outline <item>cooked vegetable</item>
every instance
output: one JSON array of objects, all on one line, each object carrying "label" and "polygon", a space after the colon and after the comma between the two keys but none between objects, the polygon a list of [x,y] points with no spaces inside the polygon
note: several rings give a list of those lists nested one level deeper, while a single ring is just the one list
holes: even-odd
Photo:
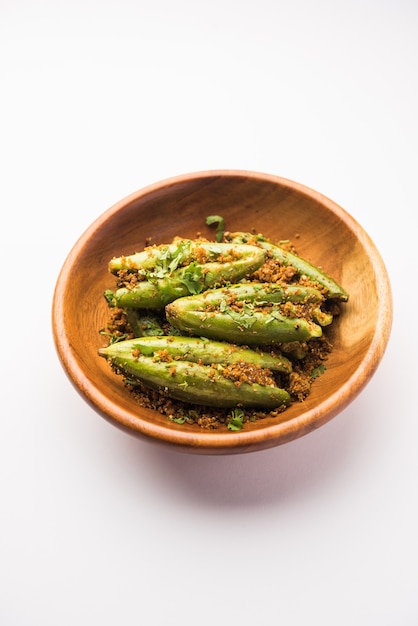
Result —
[{"label": "cooked vegetable", "polygon": [[162,308],[168,303],[182,296],[200,293],[208,288],[228,282],[237,282],[260,267],[264,263],[266,253],[262,248],[245,244],[237,244],[198,242],[180,240],[175,244],[148,248],[142,252],[129,256],[112,259],[109,264],[109,269],[113,274],[123,270],[129,273],[136,273],[139,282],[122,287],[115,291],[107,290],[104,295],[110,306],[154,309]]},{"label": "cooked vegetable", "polygon": [[[170,324],[182,331],[219,340],[231,341],[238,344],[259,345],[271,345],[277,343],[298,341],[302,342],[322,335],[322,327],[313,321],[314,312],[323,298],[317,290],[305,287],[275,285],[256,283],[245,284],[211,290],[198,295],[180,298],[166,306],[166,317]],[[294,302],[304,307],[305,317],[294,317]],[[286,316],[285,311],[290,301],[293,316]],[[310,311],[310,319],[305,318]]]},{"label": "cooked vegetable", "polygon": [[326,370],[324,363],[333,346],[324,330],[340,312],[340,303],[348,301],[348,294],[335,280],[303,258],[259,234],[253,235],[247,232],[226,233],[224,219],[216,214],[206,217],[207,226],[216,226],[216,241],[176,238],[169,244],[149,246],[139,253],[112,258],[107,267],[116,279],[116,288],[106,290],[104,294],[111,311],[107,329],[100,331],[108,340],[108,345],[98,350],[100,356],[107,360],[115,372],[121,374],[134,395],[144,406],[153,408],[178,425],[195,423],[204,428],[226,427],[229,431],[239,431],[250,422],[267,415],[276,418],[291,402],[304,400],[310,392],[312,382]]},{"label": "cooked vegetable", "polygon": [[296,269],[299,276],[305,276],[322,286],[326,291],[327,298],[343,301],[347,301],[349,297],[347,293],[334,279],[329,276],[321,269],[308,262],[308,261],[272,242],[261,234],[255,235],[243,232],[229,233],[227,238],[233,243],[242,244],[250,242],[260,245],[264,249],[268,251],[274,258],[278,259],[286,266],[290,265]]},{"label": "cooked vegetable", "polygon": [[[252,364],[241,361],[235,364],[236,376],[230,365],[226,366],[205,365],[195,361],[158,357],[158,352],[151,356],[146,356],[129,341],[118,343],[99,349],[99,355],[109,360],[114,368],[129,378],[130,383],[140,382],[175,399],[194,404],[217,407],[230,407],[243,406],[257,408],[273,409],[290,403],[290,396],[287,391],[276,386],[268,371],[265,374],[263,369],[257,365],[252,365],[252,371],[256,371],[265,383],[253,382],[243,382],[240,378],[241,368],[247,377],[247,366]],[[194,357],[199,353],[195,351]]]},{"label": "cooked vegetable", "polygon": [[281,355],[246,348],[226,342],[213,341],[206,338],[175,336],[145,336],[133,339],[121,341],[112,345],[112,349],[106,352],[107,348],[100,349],[100,354],[104,356],[111,352],[112,357],[123,356],[132,352],[140,353],[140,355],[153,357],[155,361],[167,359],[171,361],[185,360],[207,365],[218,364],[227,364],[244,362],[263,368],[286,373],[291,373],[292,365],[289,359]]}]

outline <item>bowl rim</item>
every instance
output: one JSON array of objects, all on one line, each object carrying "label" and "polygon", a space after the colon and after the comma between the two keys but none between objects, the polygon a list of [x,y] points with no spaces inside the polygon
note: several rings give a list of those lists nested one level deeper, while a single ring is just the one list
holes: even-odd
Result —
[{"label": "bowl rim", "polygon": [[[373,241],[360,224],[345,209],[323,194],[305,185],[281,176],[254,171],[235,169],[215,169],[182,174],[164,179],[146,186],[124,197],[98,216],[78,239],[66,258],[59,273],[53,294],[52,309],[52,327],[54,343],[62,366],[74,387],[97,413],[121,429],[140,438],[162,444],[168,444],[183,451],[216,454],[249,452],[281,445],[309,433],[329,421],[348,406],[364,388],[374,374],[385,352],[390,337],[393,313],[392,292],[388,274],[382,258]],[[115,215],[139,199],[158,190],[196,179],[215,176],[230,177],[246,177],[286,186],[317,201],[337,216],[355,235],[367,253],[375,272],[379,302],[378,311],[373,337],[366,354],[359,366],[342,386],[326,399],[304,413],[289,420],[267,425],[258,429],[236,432],[204,431],[198,433],[150,422],[122,408],[108,398],[105,393],[89,380],[78,363],[67,335],[66,320],[63,303],[68,284],[67,280],[72,267],[85,245],[94,234]]]}]

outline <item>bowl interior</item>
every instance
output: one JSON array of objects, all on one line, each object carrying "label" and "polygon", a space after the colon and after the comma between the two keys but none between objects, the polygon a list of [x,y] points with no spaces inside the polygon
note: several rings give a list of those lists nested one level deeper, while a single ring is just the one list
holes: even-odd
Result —
[{"label": "bowl interior", "polygon": [[[54,336],[60,358],[73,383],[97,411],[117,425],[136,435],[196,452],[211,453],[244,452],[273,446],[305,434],[329,420],[359,393],[375,370],[383,354],[389,335],[391,320],[390,288],[381,258],[367,234],[344,210],[320,194],[296,183],[273,176],[243,172],[209,172],[178,177],[146,188],[128,197],[99,217],[77,242],[63,266],[54,294],[53,315]],[[214,229],[205,225],[205,218],[212,213],[224,216],[227,230],[259,231],[274,240],[291,239],[295,244],[299,254],[322,268],[343,285],[350,295],[350,301],[343,306],[343,313],[332,325],[333,351],[326,364],[326,373],[315,381],[310,396],[302,403],[295,403],[282,414],[281,421],[268,419],[257,422],[244,432],[235,433],[203,430],[198,427],[176,425],[158,413],[139,407],[124,387],[121,378],[113,374],[105,360],[98,357],[97,349],[105,343],[98,331],[104,327],[109,311],[103,295],[105,289],[114,287],[114,278],[108,273],[107,264],[111,257],[135,252],[143,248],[148,240],[155,244],[166,243],[177,235],[193,238],[199,233],[211,239],[216,235]]]}]

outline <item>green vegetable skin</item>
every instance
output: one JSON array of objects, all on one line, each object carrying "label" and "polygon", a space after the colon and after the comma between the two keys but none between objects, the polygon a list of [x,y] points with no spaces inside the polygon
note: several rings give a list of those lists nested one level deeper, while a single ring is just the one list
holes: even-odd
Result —
[{"label": "green vegetable skin", "polygon": [[[324,299],[318,290],[297,286],[279,286],[274,284],[252,283],[245,284],[210,290],[198,295],[180,298],[166,306],[166,317],[170,324],[181,331],[220,340],[231,341],[238,344],[259,345],[271,345],[277,343],[298,341],[302,342],[322,335],[322,329],[319,324],[305,319],[285,317],[273,305],[289,301],[294,303],[309,302],[318,304]],[[255,310],[254,306],[267,303],[274,303],[267,313]],[[244,305],[239,313],[228,305],[232,301],[244,301]]]},{"label": "green vegetable skin", "polygon": [[228,235],[228,239],[233,243],[242,244],[251,241],[256,241],[262,248],[271,253],[273,257],[279,259],[286,266],[291,265],[296,269],[299,275],[305,275],[322,286],[327,290],[327,298],[339,300],[345,302],[349,297],[347,292],[332,278],[320,269],[299,256],[288,251],[270,241],[260,234],[256,235],[242,232],[237,232]]},{"label": "green vegetable skin", "polygon": [[[236,282],[258,269],[265,261],[266,252],[261,247],[244,244],[195,242],[181,239],[178,243],[155,247],[151,247],[137,254],[113,259],[109,262],[109,269],[113,274],[122,269],[129,271],[138,271],[145,279],[131,288],[121,288],[115,291],[107,290],[104,295],[110,305],[125,308],[159,309],[178,298],[199,293],[222,282]],[[202,249],[210,260],[201,264],[194,260],[194,255]],[[224,262],[216,260],[232,255],[235,260]]]},{"label": "green vegetable skin", "polygon": [[209,365],[214,363],[221,364],[237,363],[242,361],[275,371],[289,373],[293,370],[290,360],[283,356],[241,347],[230,343],[214,341],[204,338],[176,336],[146,336],[118,342],[100,350],[101,356],[123,357],[137,350],[144,356],[153,357],[157,361],[161,350],[176,360],[184,360]]},{"label": "green vegetable skin", "polygon": [[[236,386],[232,380],[225,378],[222,374],[222,368],[216,369],[203,363],[206,357],[213,361],[212,357],[207,354],[208,347],[207,342],[203,341],[203,345],[196,349],[196,343],[192,338],[188,348],[192,347],[193,358],[200,361],[182,360],[159,360],[153,356],[144,355],[138,345],[154,354],[151,340],[147,345],[145,340],[157,338],[142,338],[142,344],[136,340],[121,342],[99,349],[99,355],[105,357],[124,375],[140,381],[150,387],[166,393],[172,398],[186,402],[207,406],[229,408],[239,406],[258,408],[273,409],[290,402],[290,395],[283,389],[268,385],[244,383]],[[183,344],[189,342],[188,338],[182,338]],[[198,360],[201,354],[202,360]],[[215,351],[219,349],[215,346]]]}]

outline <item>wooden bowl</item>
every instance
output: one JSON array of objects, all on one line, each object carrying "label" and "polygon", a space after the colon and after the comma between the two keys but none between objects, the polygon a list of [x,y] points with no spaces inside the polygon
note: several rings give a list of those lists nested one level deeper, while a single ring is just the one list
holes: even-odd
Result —
[{"label": "wooden bowl", "polygon": [[[387,272],[377,249],[362,227],[343,209],[321,194],[295,182],[272,175],[242,171],[227,170],[192,173],[168,179],[142,189],[119,202],[99,217],[78,240],[62,267],[54,292],[52,316],[54,340],[63,366],[76,388],[94,409],[113,424],[142,439],[169,445],[183,451],[206,454],[227,454],[249,452],[273,447],[304,435],[326,423],[348,405],[363,390],[381,361],[389,338],[392,320],[392,297]],[[214,228],[206,227],[206,217],[211,214],[224,216],[227,230],[258,231],[277,241],[289,239],[296,243],[299,254],[322,268],[342,285],[350,295],[349,302],[343,305],[343,313],[332,326],[334,348],[327,362],[326,372],[314,382],[310,396],[303,402],[293,404],[282,415],[283,422],[270,418],[258,421],[237,432],[222,430],[206,431],[197,426],[178,425],[157,412],[140,407],[123,385],[121,377],[114,375],[105,359],[98,357],[98,349],[104,342],[98,331],[105,326],[109,311],[103,295],[104,290],[115,285],[106,266],[111,257],[131,253],[143,248],[149,237],[154,244],[167,243],[176,235],[193,238],[198,234],[214,239]]]}]

